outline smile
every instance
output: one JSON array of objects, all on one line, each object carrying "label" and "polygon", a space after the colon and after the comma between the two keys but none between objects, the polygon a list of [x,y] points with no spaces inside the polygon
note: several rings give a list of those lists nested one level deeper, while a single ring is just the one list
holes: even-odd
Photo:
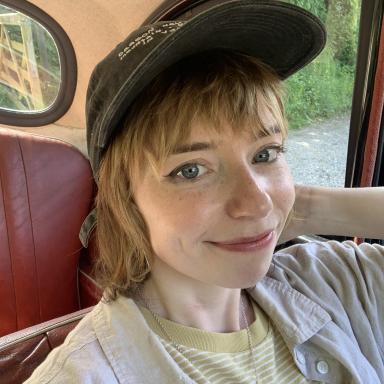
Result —
[{"label": "smile", "polygon": [[242,238],[230,241],[231,242],[208,242],[211,244],[219,248],[230,251],[239,252],[251,252],[256,250],[260,250],[267,247],[271,245],[275,237],[275,230],[271,230],[255,237],[247,238]]}]

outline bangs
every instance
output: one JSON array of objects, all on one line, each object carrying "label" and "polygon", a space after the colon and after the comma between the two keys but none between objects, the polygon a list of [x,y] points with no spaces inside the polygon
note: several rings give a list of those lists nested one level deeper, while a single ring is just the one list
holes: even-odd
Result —
[{"label": "bangs", "polygon": [[202,123],[207,130],[221,134],[228,125],[234,135],[250,133],[256,138],[281,133],[284,140],[287,135],[287,127],[282,100],[281,82],[271,69],[257,59],[238,53],[223,51],[208,51],[185,59],[175,64],[157,76],[135,101],[127,115],[122,133],[125,144],[125,165],[129,171],[137,174],[147,161],[156,171],[169,155],[179,146],[188,143],[192,128],[196,124]]}]

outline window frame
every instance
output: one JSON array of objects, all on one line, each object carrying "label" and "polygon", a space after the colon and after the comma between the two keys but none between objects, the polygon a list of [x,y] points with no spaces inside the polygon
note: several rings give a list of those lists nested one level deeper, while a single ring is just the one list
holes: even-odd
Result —
[{"label": "window frame", "polygon": [[[380,37],[381,23],[383,22],[384,0],[362,0],[359,31],[359,39],[357,55],[355,78],[351,114],[345,180],[345,187],[359,187],[364,159],[364,155],[365,139],[368,128],[369,118],[375,78],[377,56],[378,54],[378,42]],[[379,153],[383,152],[381,147]]]},{"label": "window frame", "polygon": [[32,127],[47,125],[57,120],[66,113],[73,101],[75,93],[77,81],[77,63],[74,49],[68,36],[62,27],[50,16],[41,9],[25,0],[0,0],[0,4],[22,13],[44,26],[51,35],[54,40],[58,50],[60,65],[61,80],[57,96],[54,102],[46,109],[40,112],[26,112],[8,111],[0,106],[0,124],[13,126]]}]

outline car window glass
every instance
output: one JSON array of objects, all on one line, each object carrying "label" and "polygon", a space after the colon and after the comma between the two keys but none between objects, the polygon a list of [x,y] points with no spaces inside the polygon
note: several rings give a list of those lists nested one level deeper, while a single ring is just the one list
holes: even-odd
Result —
[{"label": "car window glass", "polygon": [[28,16],[4,5],[0,5],[0,108],[4,110],[30,113],[43,111],[50,107],[57,97],[60,85],[60,65],[59,54],[55,43],[49,32],[39,23]]},{"label": "car window glass", "polygon": [[287,145],[288,151],[286,156],[291,168],[296,184],[311,184],[327,186],[344,186],[348,141],[349,126],[355,70],[361,0],[289,0],[288,2],[303,7],[319,17],[325,24],[327,31],[327,43],[323,52],[309,65],[289,78],[285,83],[285,103],[290,129]]}]

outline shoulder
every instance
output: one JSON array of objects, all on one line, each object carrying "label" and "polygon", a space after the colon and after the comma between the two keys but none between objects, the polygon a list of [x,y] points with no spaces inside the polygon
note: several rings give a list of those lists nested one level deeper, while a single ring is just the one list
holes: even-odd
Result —
[{"label": "shoulder", "polygon": [[[378,367],[382,363],[379,352],[384,350],[384,300],[382,299],[383,291],[384,247],[376,244],[365,243],[358,245],[351,241],[342,242],[331,241],[296,245],[280,251],[275,255],[272,267],[268,274],[270,278],[299,292],[317,304],[329,314],[334,324],[342,330],[353,342],[358,344],[371,361],[376,361]],[[332,328],[326,328],[332,333]],[[300,309],[296,305],[295,310]]]},{"label": "shoulder", "polygon": [[358,245],[351,241],[340,242],[334,241],[316,242],[297,245],[281,250],[274,255],[272,267],[268,275],[274,279],[287,284],[302,293],[328,310],[329,313],[344,313],[354,317],[364,312],[366,317],[373,323],[379,324],[384,313],[384,304],[381,299],[382,293],[382,282],[384,266],[384,247],[376,244],[365,243]]},{"label": "shoulder", "polygon": [[334,241],[327,241],[325,242],[313,242],[302,244],[298,244],[281,250],[275,253],[273,261],[278,265],[296,269],[320,268],[326,265],[334,269],[340,267],[360,268],[363,267],[384,266],[384,247],[377,244],[371,244],[365,243],[358,245],[352,241],[346,241],[342,242]]},{"label": "shoulder", "polygon": [[85,316],[75,328],[67,337],[62,345],[52,350],[44,362],[36,369],[32,375],[26,382],[28,384],[63,383],[77,382],[81,383],[94,382],[94,381],[114,383],[114,374],[104,353],[97,338],[93,325],[94,310]]}]

